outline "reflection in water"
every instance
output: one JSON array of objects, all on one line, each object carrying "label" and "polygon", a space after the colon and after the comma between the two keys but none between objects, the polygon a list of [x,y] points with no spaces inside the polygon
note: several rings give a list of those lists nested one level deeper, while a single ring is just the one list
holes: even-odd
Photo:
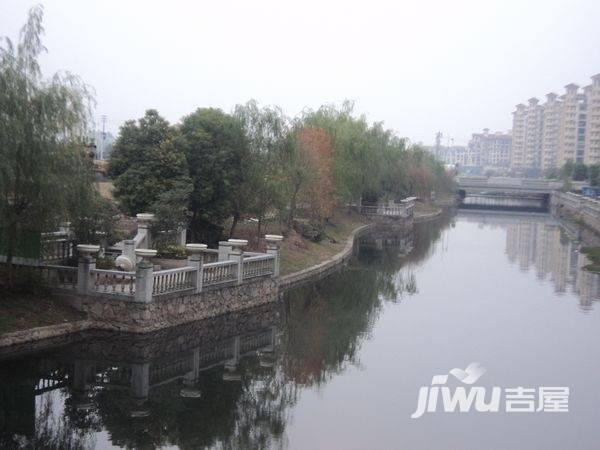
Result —
[{"label": "reflection in water", "polygon": [[[450,286],[462,296],[447,297],[458,306],[447,304],[438,286],[448,270],[444,258],[455,261],[464,249],[452,245],[456,235],[463,246],[472,227],[490,238],[493,254],[481,255],[517,274],[535,273],[534,283],[551,283],[555,292],[579,296],[581,308],[587,311],[600,296],[600,276],[581,270],[587,262],[574,242],[550,216],[539,217],[466,214],[416,226],[415,234],[376,232],[360,241],[358,256],[343,271],[319,282],[288,292],[283,302],[241,313],[145,335],[97,332],[74,338],[71,343],[44,351],[0,360],[0,448],[154,448],[169,446],[187,449],[208,448],[261,448],[311,447],[309,435],[299,444],[295,414],[303,420],[317,413],[327,400],[305,400],[315,392],[331,392],[346,376],[361,374],[356,380],[362,405],[369,410],[371,397],[400,394],[409,396],[406,414],[379,404],[380,416],[364,416],[365,429],[409,416],[413,406],[413,396],[422,379],[406,386],[410,372],[441,357],[434,352],[455,332],[459,333],[468,325],[454,326],[454,322],[461,323],[462,309],[482,306],[463,298],[460,286]],[[318,441],[324,449],[346,444],[363,435],[362,429],[348,429],[346,441],[332,429],[330,438],[321,430]],[[440,341],[435,327],[447,327],[446,322],[435,322],[439,307],[453,318]],[[393,329],[404,336],[404,340],[391,333],[388,340],[380,329],[385,317],[394,317]],[[374,448],[394,448],[398,435],[372,441]],[[436,346],[411,349],[422,337],[437,340]],[[452,267],[451,280],[477,269]],[[489,324],[476,342],[481,346],[492,333]],[[401,427],[409,440],[412,424],[405,421]],[[391,358],[395,349],[401,350],[404,358]],[[356,389],[350,388],[341,398],[351,398]],[[417,320],[420,334],[409,330]],[[383,376],[372,371],[381,364]],[[462,365],[464,357],[450,363]],[[444,352],[457,351],[456,344]],[[336,408],[343,406],[332,396]],[[492,259],[499,254],[500,264]]]},{"label": "reflection in water", "polygon": [[501,215],[477,216],[472,217],[465,213],[462,217],[465,221],[474,220],[482,227],[501,228],[506,231],[506,255],[511,263],[517,265],[522,272],[534,270],[538,280],[551,280],[554,290],[559,295],[565,293],[569,290],[579,298],[582,311],[588,310],[594,302],[600,300],[600,275],[583,269],[590,262],[586,255],[579,251],[581,243],[549,215],[509,216],[505,218]]}]

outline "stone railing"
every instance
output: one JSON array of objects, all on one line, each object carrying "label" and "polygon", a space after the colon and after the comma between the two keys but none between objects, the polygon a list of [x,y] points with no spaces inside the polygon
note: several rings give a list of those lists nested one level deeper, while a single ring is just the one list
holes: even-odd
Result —
[{"label": "stone railing", "polygon": [[360,206],[360,213],[364,215],[375,216],[386,216],[391,217],[406,218],[411,217],[414,205],[411,203],[407,204],[379,205],[367,206]]},{"label": "stone railing", "polygon": [[159,295],[167,293],[178,292],[192,289],[196,289],[197,271],[196,267],[185,267],[159,271],[153,273],[153,286],[152,295]]},{"label": "stone railing", "polygon": [[244,259],[243,264],[243,278],[245,279],[264,276],[269,276],[273,274],[275,269],[275,257],[272,255],[267,254],[267,255],[252,256]]},{"label": "stone railing", "polygon": [[91,269],[89,273],[91,278],[90,289],[93,292],[109,294],[117,294],[133,296],[135,293],[135,272],[126,272],[114,270]]},{"label": "stone railing", "polygon": [[237,282],[237,267],[238,265],[236,261],[221,261],[203,265],[203,271],[202,282],[203,286],[216,285],[231,282]]},{"label": "stone railing", "polygon": [[62,235],[60,236],[56,236],[53,240],[46,237],[42,242],[42,260],[47,261],[65,261],[74,256],[74,242],[68,235]]},{"label": "stone railing", "polygon": [[78,269],[74,267],[54,265],[42,265],[37,267],[44,282],[47,286],[58,289],[73,290],[77,290],[78,278]]},{"label": "stone railing", "polygon": [[208,249],[208,248],[204,250],[204,263],[209,263],[216,262],[219,260],[218,255],[218,250],[216,249]]},{"label": "stone railing", "polygon": [[[282,236],[266,235],[267,253],[243,252],[241,248],[247,245],[247,241],[232,239],[222,242],[218,250],[209,250],[205,244],[187,244],[186,248],[189,255],[186,267],[156,271],[151,260],[156,254],[156,250],[148,249],[135,249],[135,258],[139,260],[134,271],[105,270],[95,268],[95,254],[99,252],[99,246],[91,245],[77,245],[80,258],[78,267],[42,266],[47,269],[51,267],[59,268],[59,282],[54,282],[56,286],[68,285],[79,293],[87,295],[112,295],[138,302],[148,303],[161,296],[186,292],[199,294],[205,287],[242,284],[247,280],[262,277],[277,277],[279,273],[279,242]],[[212,262],[204,263],[205,256]],[[53,275],[50,279],[56,279],[58,275]]]}]

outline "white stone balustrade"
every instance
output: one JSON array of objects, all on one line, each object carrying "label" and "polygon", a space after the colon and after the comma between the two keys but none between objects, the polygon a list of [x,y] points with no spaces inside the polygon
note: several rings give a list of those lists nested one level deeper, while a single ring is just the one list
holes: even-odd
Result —
[{"label": "white stone balustrade", "polygon": [[[79,267],[47,266],[40,266],[48,285],[61,289],[73,289],[83,295],[107,295],[138,302],[148,303],[163,295],[187,292],[200,293],[204,288],[215,286],[238,285],[255,278],[264,277],[275,277],[279,275],[279,244],[284,237],[276,235],[266,235],[267,253],[244,252],[243,247],[247,245],[247,240],[233,239],[221,243],[220,250],[227,250],[227,260],[217,261],[218,250],[209,250],[205,244],[186,244],[188,256],[187,266],[174,269],[154,271],[152,260],[156,255],[156,250],[136,248],[133,259],[139,261],[134,271],[96,269],[96,256],[100,249],[98,245],[78,245]],[[204,262],[208,256],[210,262]]]},{"label": "white stone balustrade", "polygon": [[78,278],[77,291],[82,294],[87,294],[91,289],[91,270],[94,270],[96,265],[96,260],[95,255],[99,252],[100,248],[98,245],[80,244],[76,246],[79,255],[78,272]]},{"label": "white stone balustrade", "polygon": [[135,251],[136,257],[142,258],[141,259],[136,268],[135,301],[139,302],[148,303],[152,301],[153,289],[154,285],[153,266],[151,259],[156,256],[157,252],[156,250],[146,249],[136,249]]},{"label": "white stone balustrade", "polygon": [[235,261],[237,264],[237,283],[242,285],[243,281],[243,262],[244,260],[243,247],[248,244],[248,240],[238,239],[229,239],[228,241],[231,246],[231,251],[229,255],[229,260]]},{"label": "white stone balustrade", "polygon": [[267,254],[272,255],[274,259],[273,276],[278,277],[280,273],[280,243],[283,239],[283,236],[279,235],[274,235],[268,234],[264,236],[267,244]]},{"label": "white stone balustrade", "polygon": [[202,291],[203,278],[203,274],[204,254],[207,249],[207,244],[197,244],[191,243],[186,245],[186,250],[188,253],[188,266],[194,268],[196,272],[194,276],[194,286],[197,293]]}]

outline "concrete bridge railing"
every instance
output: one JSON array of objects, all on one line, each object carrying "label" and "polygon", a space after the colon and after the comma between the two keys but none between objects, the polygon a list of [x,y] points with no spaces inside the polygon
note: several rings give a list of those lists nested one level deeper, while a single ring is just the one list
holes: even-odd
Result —
[{"label": "concrete bridge railing", "polygon": [[464,177],[457,177],[458,186],[460,190],[484,190],[510,192],[513,191],[539,193],[550,193],[562,188],[563,182],[556,180],[518,178],[498,177]]}]

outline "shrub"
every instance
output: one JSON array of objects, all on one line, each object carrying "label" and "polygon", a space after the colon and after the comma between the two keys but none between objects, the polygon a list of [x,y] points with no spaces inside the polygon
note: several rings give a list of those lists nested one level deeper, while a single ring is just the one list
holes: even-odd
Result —
[{"label": "shrub", "polygon": [[181,260],[187,258],[185,247],[178,245],[168,245],[157,249],[157,257],[167,259],[176,259]]}]

